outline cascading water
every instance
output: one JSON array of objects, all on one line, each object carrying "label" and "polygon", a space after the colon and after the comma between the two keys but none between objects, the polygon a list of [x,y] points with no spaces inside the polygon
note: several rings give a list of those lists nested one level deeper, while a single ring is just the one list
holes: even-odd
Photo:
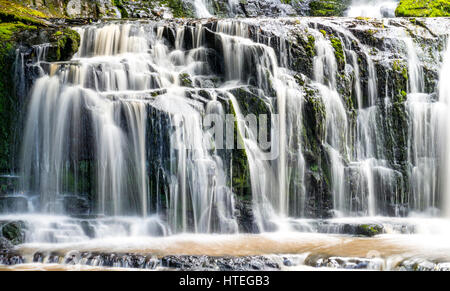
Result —
[{"label": "cascading water", "polygon": [[440,129],[440,131],[443,135],[444,142],[442,148],[441,148],[444,165],[442,167],[441,177],[443,181],[442,192],[445,195],[443,200],[444,206],[444,213],[446,217],[450,217],[450,196],[449,194],[450,188],[448,176],[450,172],[450,158],[448,152],[448,148],[450,136],[449,121],[450,88],[450,84],[446,81],[450,73],[450,45],[448,42],[446,52],[444,56],[443,64],[440,72],[439,87],[439,101],[444,103],[445,108],[440,108],[440,113],[438,122],[444,125]]},{"label": "cascading water", "polygon": [[[203,100],[196,88],[211,71],[206,62],[208,50],[203,42],[204,34],[208,29],[198,25],[194,27],[179,27],[169,31],[175,34],[175,49],[171,50],[164,42],[163,35],[169,29],[163,27],[110,24],[98,27],[79,29],[82,39],[79,53],[70,64],[55,65],[52,69],[53,77],[43,77],[36,83],[29,111],[24,143],[23,166],[23,191],[40,193],[40,210],[47,213],[65,213],[63,204],[68,193],[83,194],[71,190],[82,188],[85,179],[95,178],[96,186],[88,189],[97,200],[95,213],[110,215],[163,215],[166,210],[171,231],[218,232],[235,232],[237,227],[234,215],[234,199],[228,184],[224,162],[219,154],[206,149],[204,142],[209,136],[202,128],[202,117],[210,107],[221,113],[223,104],[217,101],[217,93],[230,100],[239,123],[238,129],[241,135],[248,136],[249,129],[242,127],[243,117],[240,110],[240,104],[231,92],[235,88],[253,85],[252,74],[256,75],[256,86],[262,89],[259,94],[271,112],[273,150],[277,152],[272,161],[263,157],[269,154],[259,148],[257,137],[250,135],[244,139],[249,164],[256,220],[260,230],[273,229],[268,223],[275,218],[302,215],[304,207],[304,189],[300,186],[293,195],[287,195],[292,183],[302,184],[304,165],[301,149],[301,141],[294,133],[299,131],[302,91],[290,73],[279,67],[275,51],[267,45],[256,43],[247,38],[248,25],[242,23],[224,21],[217,24],[216,35],[220,37],[225,55],[225,84],[216,91],[208,90],[212,101]],[[170,137],[170,147],[161,151],[169,151],[170,167],[162,169],[169,188],[165,206],[159,194],[153,199],[147,175],[148,153],[157,149],[148,147],[147,125],[150,107],[168,116],[168,122],[177,129]],[[256,67],[256,72],[249,71],[244,61],[249,56]],[[83,142],[92,146],[88,149],[79,148],[72,141]],[[186,78],[192,78],[193,89],[185,87]],[[186,35],[190,35],[193,44],[183,43]],[[94,136],[87,136],[86,127],[94,132]],[[153,189],[160,189],[164,181],[160,181]],[[188,52],[183,51],[186,46],[192,47]],[[197,98],[186,98],[188,94]]]},{"label": "cascading water", "polygon": [[[96,210],[90,214],[123,215],[159,215],[167,222],[173,232],[236,232],[237,228],[227,159],[218,151],[211,151],[204,142],[212,137],[202,127],[203,115],[213,113],[224,116],[224,99],[230,102],[237,120],[239,135],[242,139],[249,169],[254,214],[259,230],[274,229],[273,222],[280,227],[279,218],[303,217],[307,198],[304,185],[305,173],[302,138],[295,133],[302,130],[302,104],[305,93],[289,70],[279,65],[287,66],[289,53],[280,37],[279,57],[270,45],[271,39],[263,35],[257,36],[258,43],[250,39],[249,24],[239,21],[219,21],[213,30],[202,25],[169,27],[152,24],[111,24],[78,29],[82,37],[80,51],[70,63],[51,64],[50,75],[37,80],[30,106],[24,142],[22,188],[27,193],[40,193],[40,210],[47,213],[65,213],[65,200],[74,195],[84,197],[87,191]],[[323,101],[326,119],[323,145],[330,159],[330,178],[334,208],[339,215],[378,215],[381,208],[376,197],[379,192],[397,193],[402,174],[390,166],[380,147],[383,142],[376,127],[379,111],[377,75],[373,61],[360,41],[348,31],[333,26],[339,33],[332,39],[316,27],[312,86]],[[239,88],[258,88],[256,99],[260,99],[270,117],[271,147],[277,154],[269,160],[257,135],[251,132],[245,115],[252,112],[242,112],[243,101],[235,95]],[[352,87],[356,101],[356,118],[352,126],[344,98],[339,91],[337,79],[339,68],[334,45],[337,41],[342,45],[344,62],[351,66],[355,76]],[[219,42],[224,55],[224,82],[215,89],[210,87],[213,70],[209,65],[211,45],[205,39],[211,33]],[[408,59],[410,95],[423,90],[422,72],[415,48],[410,38],[405,38]],[[427,209],[418,200],[417,195],[435,205],[435,194],[413,194],[421,188],[422,178],[416,176],[417,187],[412,187],[413,209]],[[154,114],[167,121],[167,125],[180,129],[170,134],[169,128],[159,128],[157,137],[154,126],[149,124]],[[361,53],[367,65],[365,72],[367,80],[363,86],[359,61]],[[412,145],[413,164],[419,160],[418,141]],[[420,136],[420,126],[413,123],[414,136]],[[173,35],[173,49],[167,44],[166,37]],[[79,148],[79,141],[91,145],[87,148]],[[156,172],[156,177],[147,177],[149,169]],[[360,48],[359,53],[352,48],[356,43]],[[162,143],[167,137],[171,146]],[[428,155],[434,149],[424,149]]]},{"label": "cascading water", "polygon": [[196,17],[201,18],[207,18],[212,16],[209,9],[208,10],[209,5],[209,1],[207,0],[193,0],[192,3],[193,4],[196,15]]},{"label": "cascading water", "polygon": [[[167,174],[170,181],[168,202],[169,223],[174,231],[191,231],[202,232],[219,231],[232,232],[237,230],[233,218],[233,198],[227,186],[220,157],[209,153],[203,142],[205,135],[201,125],[202,103],[185,97],[188,90],[180,85],[180,77],[184,72],[199,76],[207,72],[206,64],[202,62],[205,48],[194,48],[185,56],[180,48],[170,51],[161,38],[164,29],[151,26],[141,27],[128,24],[110,24],[97,28],[79,29],[82,38],[80,53],[70,64],[63,64],[54,69],[54,76],[40,78],[36,84],[30,106],[24,144],[23,170],[25,174],[23,183],[25,191],[38,191],[41,195],[41,211],[53,213],[58,212],[53,204],[58,197],[71,192],[69,187],[80,188],[86,173],[77,172],[83,161],[95,173],[96,189],[89,189],[97,198],[97,213],[117,215],[150,215],[155,207],[149,204],[154,200],[149,192],[149,182],[147,176],[147,151],[157,150],[148,148],[147,122],[151,107],[168,115],[170,124],[183,128],[171,136],[170,147],[170,166]],[[81,140],[91,148],[77,148]],[[83,131],[87,128],[92,130],[89,136]],[[73,175],[72,181],[65,180]]]},{"label": "cascading water", "polygon": [[375,18],[388,17],[395,17],[395,9],[397,8],[398,2],[393,0],[388,1],[384,0],[352,0],[352,4],[347,11],[346,16],[353,17],[371,17]]}]

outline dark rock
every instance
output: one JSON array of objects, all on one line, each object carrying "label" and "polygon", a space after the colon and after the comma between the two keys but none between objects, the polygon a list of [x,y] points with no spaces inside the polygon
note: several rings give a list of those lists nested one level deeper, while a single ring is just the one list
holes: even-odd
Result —
[{"label": "dark rock", "polygon": [[0,238],[0,252],[5,251],[7,251],[13,248],[13,246],[10,241],[5,238],[1,237]]},{"label": "dark rock", "polygon": [[350,226],[351,228],[354,227],[355,227],[355,234],[358,235],[372,237],[378,234],[384,233],[384,228],[382,225],[370,224],[360,224],[362,225]]},{"label": "dark rock", "polygon": [[293,266],[293,265],[292,261],[287,258],[284,258],[283,261],[283,265],[289,267]]},{"label": "dark rock", "polygon": [[4,252],[2,253],[0,250],[0,265],[5,265],[9,266],[13,265],[22,264],[25,262],[24,258],[20,255],[12,253]]},{"label": "dark rock", "polygon": [[69,214],[70,215],[87,215],[90,209],[90,205],[88,201],[84,198],[73,195],[63,196],[63,205],[65,213]]},{"label": "dark rock", "polygon": [[90,238],[95,238],[96,234],[95,229],[88,221],[82,221],[81,224],[80,224],[85,234]]},{"label": "dark rock", "polygon": [[11,243],[14,245],[22,244],[25,240],[25,223],[21,221],[11,221],[9,222],[0,222],[0,228],[1,232],[0,234]]},{"label": "dark rock", "polygon": [[47,60],[51,62],[60,61],[67,61],[71,59],[73,55],[77,52],[80,44],[80,35],[75,31],[66,27],[65,29],[57,31],[50,36],[51,45],[47,54]]},{"label": "dark rock", "polygon": [[252,201],[237,199],[236,204],[236,208],[237,212],[236,216],[238,221],[239,229],[240,232],[249,233],[257,233],[259,232],[258,227],[255,222],[252,206]]},{"label": "dark rock", "polygon": [[161,259],[161,266],[164,267],[180,270],[201,271],[210,270],[233,271],[244,271],[267,270],[277,270],[281,267],[277,263],[268,258],[259,256],[257,257],[220,257],[198,256],[166,256]]}]

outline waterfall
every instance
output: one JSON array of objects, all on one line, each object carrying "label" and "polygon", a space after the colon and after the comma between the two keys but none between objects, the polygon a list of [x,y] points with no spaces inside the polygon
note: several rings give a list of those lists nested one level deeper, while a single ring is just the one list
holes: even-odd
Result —
[{"label": "waterfall", "polygon": [[208,0],[193,0],[192,4],[193,4],[195,12],[197,18],[207,18],[212,17],[212,14],[210,13]]},{"label": "waterfall", "polygon": [[352,3],[346,13],[346,16],[351,17],[371,17],[375,18],[388,17],[395,17],[395,10],[398,4],[398,1],[392,0],[352,0]]},{"label": "waterfall", "polygon": [[[202,25],[169,27],[151,25],[110,24],[77,28],[82,38],[79,52],[71,62],[53,65],[51,76],[44,76],[35,83],[30,104],[23,147],[22,168],[23,175],[22,188],[26,193],[37,193],[40,198],[40,212],[66,214],[64,202],[68,194],[95,197],[93,214],[146,216],[156,214],[165,219],[173,232],[235,232],[237,228],[234,212],[234,195],[231,190],[225,157],[215,147],[210,135],[203,127],[203,116],[213,113],[223,116],[225,100],[231,103],[238,125],[239,136],[243,139],[249,170],[256,223],[261,231],[275,229],[281,219],[291,216],[303,216],[305,204],[304,174],[305,170],[301,139],[303,91],[289,70],[279,66],[275,50],[266,44],[255,42],[248,38],[249,26],[239,21],[220,21],[213,32]],[[261,99],[267,110],[270,130],[267,145],[262,145],[261,135],[253,134],[244,121],[251,112],[241,113],[242,100],[235,96],[235,89],[254,87],[259,90],[256,98]],[[224,53],[224,83],[216,89],[210,88],[210,77],[214,72],[207,62],[211,56],[206,37],[209,32],[217,36]],[[168,122],[168,127],[156,130],[149,122],[156,112]],[[166,43],[167,34],[174,34],[173,49]],[[168,137],[169,144],[161,143],[161,132]],[[157,177],[148,177],[149,170],[156,173]],[[264,122],[258,114],[258,122]]]},{"label": "waterfall", "polygon": [[411,207],[416,210],[425,211],[433,211],[439,207],[439,184],[438,180],[439,174],[439,147],[443,142],[440,136],[441,131],[440,128],[444,112],[442,102],[435,102],[433,96],[425,92],[425,87],[424,72],[417,52],[418,50],[411,37],[406,36],[404,40],[406,46],[406,50],[408,74],[408,99],[407,103],[410,114],[409,144],[409,162],[412,167]]},{"label": "waterfall", "polygon": [[[251,79],[256,77],[256,83],[261,90],[259,98],[270,104],[270,110],[272,123],[270,127],[276,131],[272,133],[272,149],[277,155],[269,158],[268,153],[261,149],[257,134],[253,134],[245,124],[245,117],[241,111],[239,103],[233,95],[229,95],[238,120],[238,130],[244,142],[250,168],[252,192],[259,229],[264,230],[274,228],[267,224],[281,218],[285,218],[291,215],[302,215],[304,207],[304,191],[301,186],[291,196],[289,192],[290,184],[296,182],[302,184],[304,172],[304,161],[301,149],[301,141],[295,135],[300,129],[303,92],[289,71],[279,66],[277,57],[273,48],[261,43],[256,43],[246,38],[249,29],[246,25],[236,21],[229,22],[225,21],[218,24],[217,30],[221,33],[222,42],[226,67],[225,72],[227,79],[250,85]],[[255,67],[256,71],[253,76],[248,74],[251,67]],[[301,181],[293,181],[290,177],[297,177]],[[230,37],[230,33],[238,37]],[[250,60],[255,63],[246,63]],[[276,101],[270,100],[275,97]],[[292,205],[291,201],[297,204]]]},{"label": "waterfall", "polygon": [[[81,34],[80,50],[69,62],[45,63],[46,48],[41,48],[33,65],[39,73],[31,92],[22,144],[20,194],[29,197],[34,211],[40,214],[99,217],[120,222],[127,216],[144,221],[141,233],[238,233],[242,227],[240,219],[245,215],[257,231],[293,230],[303,218],[359,216],[401,216],[418,212],[433,215],[442,207],[443,170],[438,158],[445,153],[441,127],[446,115],[445,82],[440,81],[439,102],[434,94],[427,93],[425,56],[414,38],[406,37],[402,28],[398,28],[398,42],[388,42],[393,52],[387,60],[381,60],[376,50],[358,38],[358,31],[339,26],[332,20],[302,19],[291,22],[303,29],[311,47],[309,68],[298,70],[300,58],[296,58],[297,35],[286,34],[269,20],[221,20],[183,21],[179,23],[147,22],[102,23],[74,28]],[[216,138],[230,129],[227,120],[231,117],[232,134],[222,141]],[[390,79],[401,76],[403,83],[394,88]],[[408,139],[401,144],[393,130],[398,130]],[[400,121],[392,118],[399,111],[406,113]],[[447,68],[447,58],[440,75],[442,80]]]},{"label": "waterfall", "polygon": [[409,85],[409,93],[417,93],[424,92],[425,85],[424,82],[424,76],[423,69],[420,64],[420,61],[417,55],[412,38],[408,36],[405,41],[407,48],[408,63]]},{"label": "waterfall", "polygon": [[331,161],[332,185],[335,209],[343,209],[345,191],[344,186],[344,161],[347,150],[347,144],[348,124],[346,112],[336,88],[337,63],[335,57],[333,48],[328,40],[320,34],[316,34],[316,56],[314,60],[314,79],[319,83],[317,87],[325,105],[326,115],[326,142]]},{"label": "waterfall", "polygon": [[443,153],[442,156],[444,160],[443,171],[443,175],[441,176],[443,180],[443,201],[444,205],[443,207],[445,216],[450,218],[450,203],[449,194],[450,192],[449,179],[448,179],[450,171],[450,156],[448,153],[448,148],[450,136],[449,116],[450,102],[450,84],[446,80],[450,73],[450,46],[447,42],[447,49],[445,53],[442,67],[440,72],[439,81],[439,101],[444,103],[446,107],[443,111],[445,117],[440,120],[444,125],[442,130],[439,131],[444,134],[444,145],[442,149]]},{"label": "waterfall", "polygon": [[[23,148],[23,189],[28,192],[40,192],[40,210],[46,213],[64,213],[61,205],[55,206],[55,201],[62,200],[68,193],[79,194],[75,189],[82,188],[83,180],[91,180],[91,172],[95,174],[96,187],[87,189],[97,197],[97,213],[112,215],[138,215],[145,216],[154,214],[153,209],[161,209],[161,205],[152,206],[154,193],[149,192],[148,163],[148,151],[158,150],[147,146],[150,142],[147,125],[151,107],[167,115],[171,126],[180,127],[170,138],[170,167],[166,168],[165,176],[169,179],[168,222],[173,231],[218,232],[235,232],[237,227],[233,217],[233,198],[227,184],[223,162],[217,153],[211,153],[203,142],[208,137],[202,126],[203,106],[201,102],[186,98],[189,89],[181,85],[182,74],[189,73],[199,78],[209,70],[203,61],[206,48],[196,47],[185,55],[180,48],[170,51],[162,39],[163,27],[109,24],[98,27],[78,28],[82,38],[80,51],[74,60],[67,64],[59,64],[52,76],[45,76],[37,81],[34,87],[30,104]],[[185,29],[175,31],[181,39]]]}]

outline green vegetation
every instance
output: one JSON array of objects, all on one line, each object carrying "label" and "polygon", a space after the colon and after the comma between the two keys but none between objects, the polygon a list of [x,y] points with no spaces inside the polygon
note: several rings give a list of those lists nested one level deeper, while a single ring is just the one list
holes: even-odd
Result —
[{"label": "green vegetation", "polygon": [[179,75],[180,85],[184,87],[188,87],[193,88],[193,83],[191,79],[189,74],[187,73],[182,73]]},{"label": "green vegetation", "polygon": [[309,58],[313,58],[316,54],[315,43],[315,38],[313,35],[309,35],[308,33],[306,40],[305,38],[301,36],[297,38],[298,43],[303,47],[306,53]]},{"label": "green vegetation", "polygon": [[450,16],[450,0],[401,0],[396,10],[396,16],[403,17],[441,17]]},{"label": "green vegetation", "polygon": [[356,230],[357,231],[355,231],[357,235],[372,237],[376,235],[381,234],[384,232],[383,226],[379,225],[373,225],[363,224],[361,225],[357,225]]},{"label": "green vegetation", "polygon": [[25,6],[14,1],[0,0],[0,18],[1,22],[20,22],[28,24],[44,24],[44,19],[49,17],[48,15],[40,11],[29,8]]},{"label": "green vegetation", "polygon": [[311,1],[309,5],[311,10],[311,16],[343,16],[345,9],[350,5],[351,1],[347,0],[313,0],[315,1]]},{"label": "green vegetation", "polygon": [[112,4],[117,7],[118,10],[120,11],[122,18],[128,18],[129,16],[127,10],[124,8],[122,0],[111,0]]},{"label": "green vegetation", "polygon": [[334,51],[337,62],[338,60],[339,65],[345,65],[345,58],[343,49],[342,44],[340,39],[335,37],[333,37],[330,39],[333,49],[334,47]]},{"label": "green vegetation", "polygon": [[408,80],[408,75],[407,66],[404,64],[399,60],[395,60],[393,63],[393,70],[398,73],[401,73],[402,77],[406,80]]},{"label": "green vegetation", "polygon": [[161,4],[167,4],[165,5],[172,9],[172,14],[173,12],[174,17],[179,18],[189,17],[193,17],[194,16],[192,12],[188,9],[185,8],[182,1],[180,0],[160,0]]}]

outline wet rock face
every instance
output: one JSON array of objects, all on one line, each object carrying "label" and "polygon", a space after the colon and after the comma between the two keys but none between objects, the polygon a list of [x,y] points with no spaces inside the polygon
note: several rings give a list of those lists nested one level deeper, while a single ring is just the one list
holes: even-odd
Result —
[{"label": "wet rock face", "polygon": [[8,195],[3,195],[5,196],[0,196],[0,213],[4,214],[13,213],[26,213],[28,210],[28,200],[26,197],[22,196]]},{"label": "wet rock face", "polygon": [[64,213],[75,216],[89,214],[90,206],[88,200],[74,195],[67,195],[62,198],[63,201]]},{"label": "wet rock face", "polygon": [[248,233],[259,233],[258,228],[255,222],[255,220],[252,208],[252,202],[250,201],[243,200],[239,199],[238,198],[236,202],[237,218],[240,229],[241,232]]}]

